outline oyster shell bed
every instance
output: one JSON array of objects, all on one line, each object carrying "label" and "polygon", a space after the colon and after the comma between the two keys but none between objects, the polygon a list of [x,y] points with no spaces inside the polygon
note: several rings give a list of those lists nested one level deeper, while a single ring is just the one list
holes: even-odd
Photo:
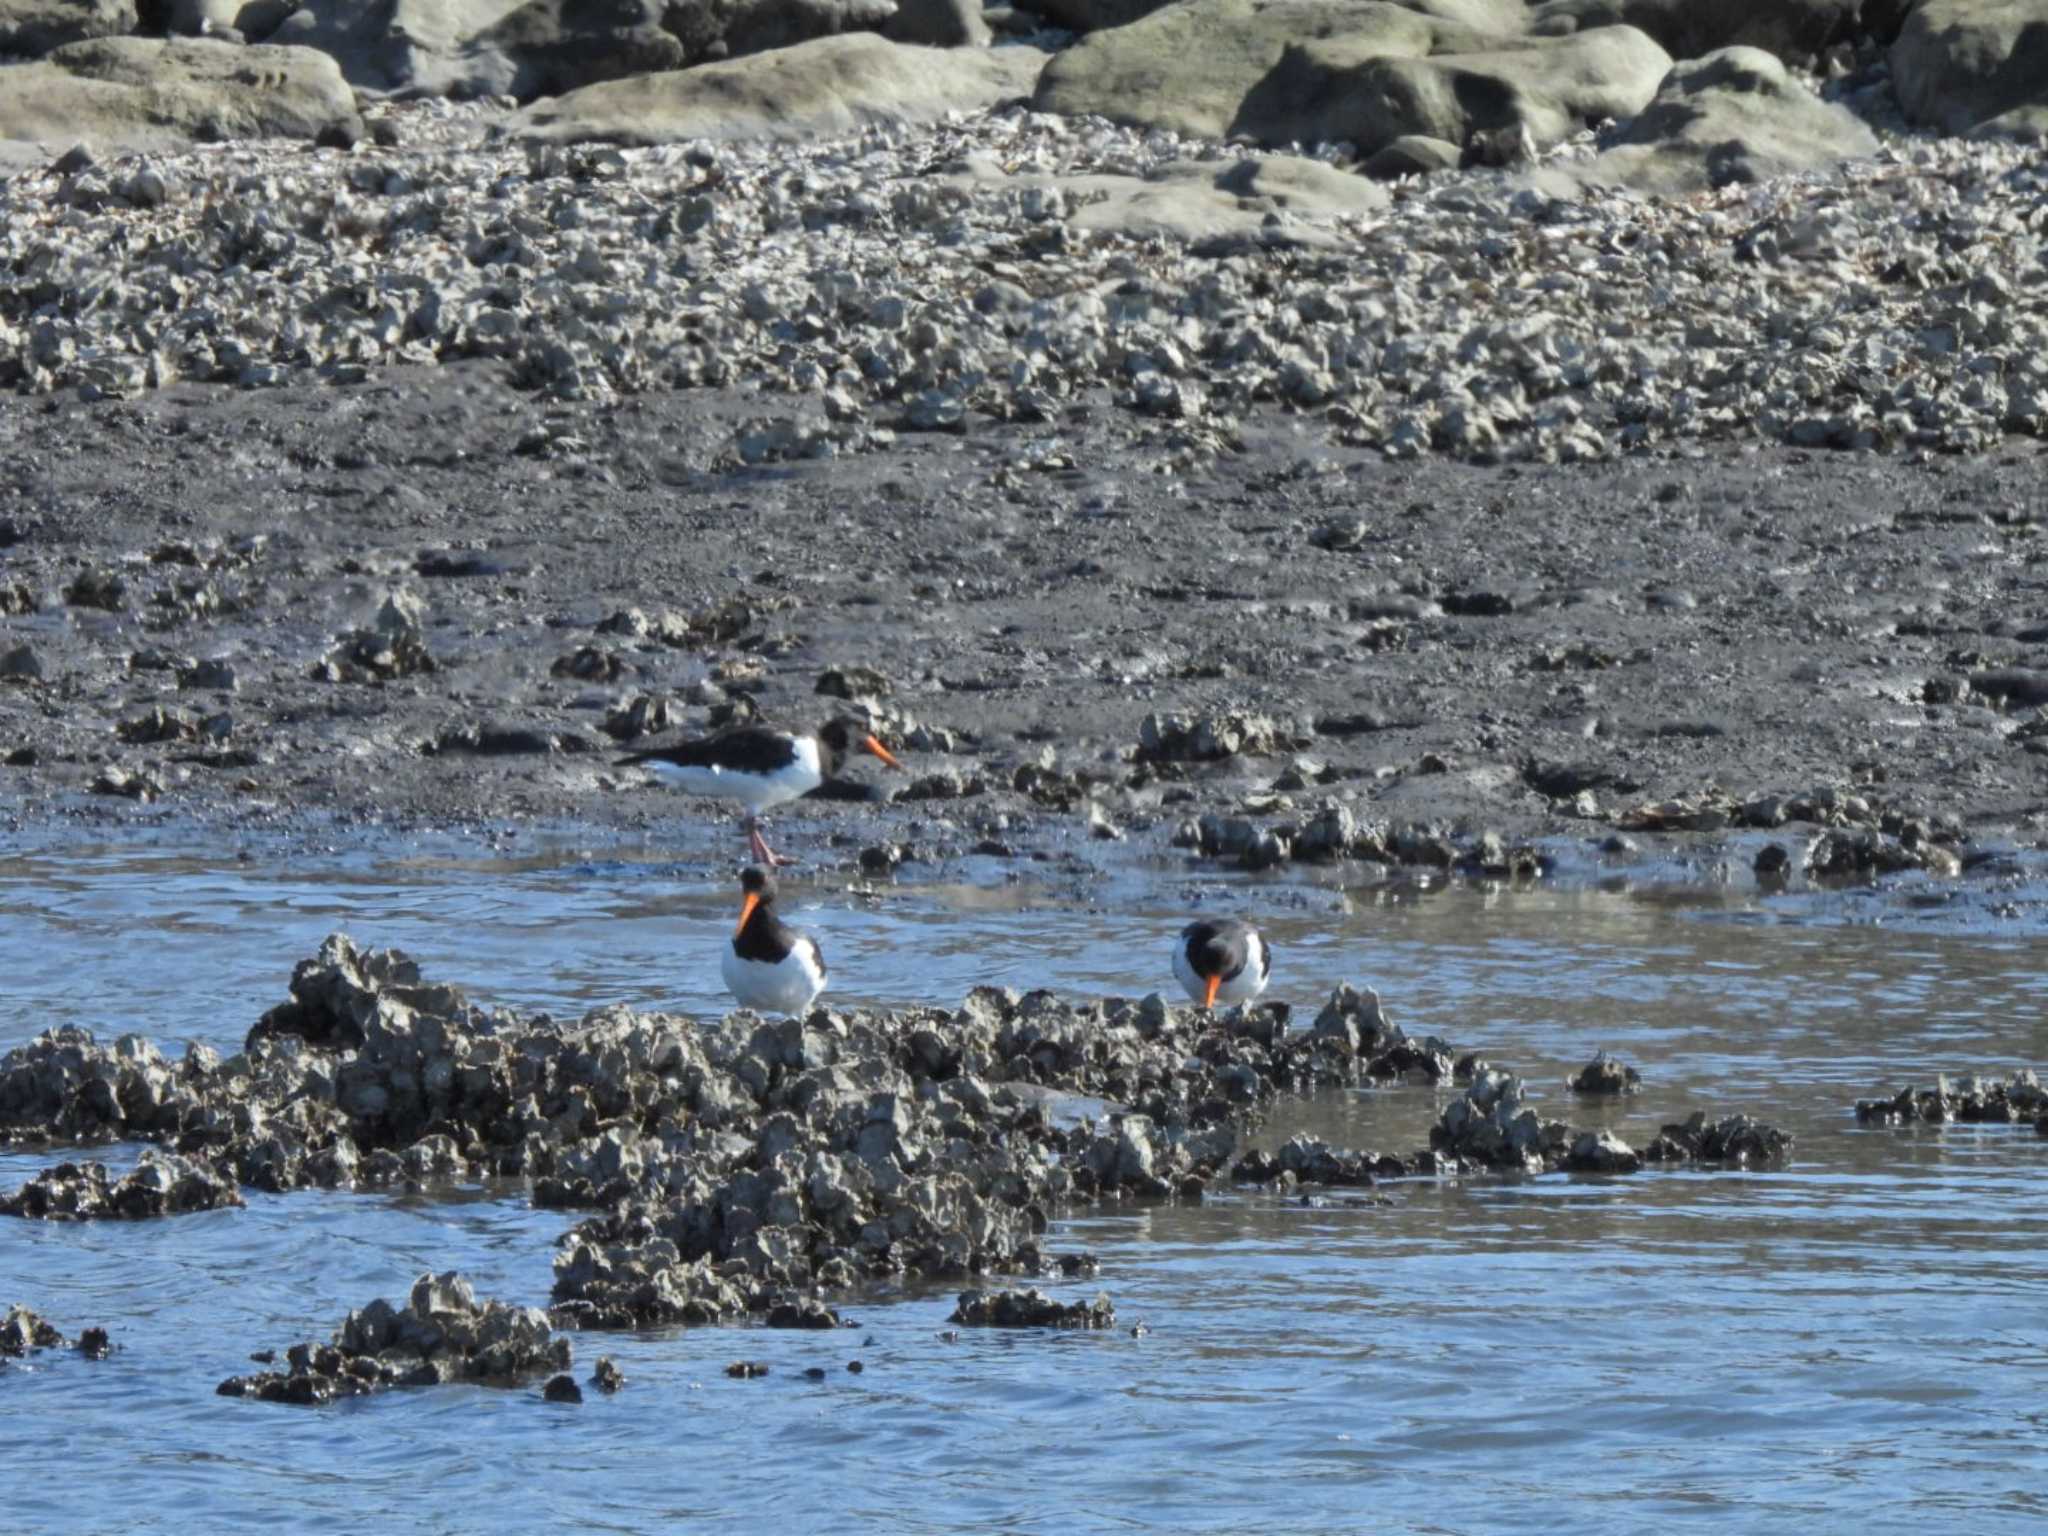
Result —
[{"label": "oyster shell bed", "polygon": [[[1659,445],[1760,438],[1810,446],[1969,451],[2048,431],[2047,168],[2020,144],[1890,136],[1876,161],[1666,202],[1597,188],[1561,200],[1530,176],[1482,169],[1400,182],[1388,211],[1330,221],[1337,248],[1302,239],[1307,221],[1274,212],[1257,240],[1195,246],[1073,228],[1086,193],[1061,191],[1059,177],[1149,174],[1174,161],[1252,157],[1251,150],[1013,109],[811,145],[519,146],[488,136],[501,105],[431,101],[372,110],[390,144],[347,151],[244,142],[94,162],[80,153],[0,183],[0,388],[126,396],[182,378],[257,387],[318,379],[345,387],[385,365],[497,357],[521,384],[567,400],[715,384],[759,389],[763,413],[732,445],[744,463],[879,449],[899,431],[966,431],[978,417],[1058,424],[1065,411],[1113,402],[1160,466],[1230,447],[1243,413],[1267,401],[1300,410],[1334,440],[1404,458],[1435,452],[1481,460],[1581,462]],[[1569,163],[1597,147],[1590,130],[1549,157]]]},{"label": "oyster shell bed", "polygon": [[[604,1008],[570,1024],[479,1009],[396,951],[364,951],[337,933],[294,971],[290,1000],[264,1015],[231,1059],[194,1044],[175,1063],[137,1035],[104,1046],[81,1028],[54,1029],[0,1057],[0,1145],[151,1144],[143,1163],[165,1198],[58,1202],[35,1192],[82,1176],[67,1165],[0,1203],[0,1213],[54,1219],[181,1214],[236,1203],[235,1184],[270,1190],[429,1187],[492,1176],[527,1180],[536,1205],[593,1210],[559,1245],[549,1313],[478,1311],[468,1288],[415,1290],[410,1323],[387,1305],[350,1319],[329,1350],[300,1345],[290,1371],[224,1383],[221,1391],[298,1402],[417,1381],[499,1377],[569,1364],[548,1328],[613,1329],[762,1317],[770,1327],[837,1327],[844,1321],[815,1297],[879,1280],[1093,1274],[1090,1255],[1050,1256],[1039,1242],[1054,1211],[1091,1202],[1201,1198],[1235,1161],[1240,1181],[1369,1183],[1381,1176],[1640,1170],[1645,1162],[1762,1164],[1790,1156],[1791,1137],[1739,1115],[1672,1126],[1640,1153],[1614,1135],[1538,1118],[1519,1077],[1392,1024],[1374,991],[1339,985],[1306,1028],[1292,1028],[1285,1003],[1209,1013],[1170,1007],[1158,996],[1085,1002],[979,987],[958,1008],[814,1013],[774,1022],[742,1010],[718,1021]],[[1240,1156],[1241,1140],[1282,1095],[1338,1085],[1388,1086],[1459,1083],[1422,1148],[1394,1157],[1293,1142],[1278,1157]],[[963,1297],[958,1323],[1103,1327],[1114,1317],[1107,1298],[1074,1308],[1001,1292]],[[459,1346],[418,1372],[394,1360],[414,1324]]]}]

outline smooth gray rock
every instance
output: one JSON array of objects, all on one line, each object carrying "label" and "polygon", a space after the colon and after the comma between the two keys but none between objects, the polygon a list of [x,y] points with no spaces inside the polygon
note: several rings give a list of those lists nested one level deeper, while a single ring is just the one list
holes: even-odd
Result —
[{"label": "smooth gray rock", "polygon": [[1477,30],[1468,20],[1428,16],[1400,6],[1327,0],[1184,0],[1127,27],[1091,35],[1047,66],[1033,105],[1066,116],[1091,113],[1134,125],[1214,138],[1246,135],[1266,145],[1347,141],[1367,155],[1403,136],[1428,136],[1464,147],[1477,134],[1506,132],[1539,146],[1557,142],[1591,119],[1630,116],[1648,103],[1672,61],[1641,31],[1617,26],[1539,42]]},{"label": "smooth gray rock", "polygon": [[1632,117],[1648,105],[1671,66],[1670,57],[1648,35],[1629,27],[1607,27],[1540,44],[1483,52],[1437,54],[1427,58],[1385,56],[1370,42],[1339,36],[1292,47],[1273,76],[1270,94],[1275,116],[1284,101],[1290,137],[1304,141],[1346,141],[1369,154],[1402,137],[1422,136],[1466,146],[1478,135],[1503,136],[1540,148],[1564,140],[1589,120]]},{"label": "smooth gray rock", "polygon": [[139,21],[135,0],[0,0],[0,52],[39,57],[67,43],[132,33]]},{"label": "smooth gray rock", "polygon": [[693,139],[796,139],[853,132],[869,126],[930,121],[952,111],[979,111],[1030,92],[1044,56],[1025,48],[936,50],[895,43],[869,33],[828,38],[686,71],[607,82],[538,103],[512,118],[507,131],[525,142],[603,141],[645,145]]},{"label": "smooth gray rock", "polygon": [[255,4],[241,0],[172,0],[167,7],[160,1],[152,7],[151,26],[182,36],[201,36],[218,35],[225,29],[239,35],[244,41],[260,41],[290,14],[293,8],[286,0],[258,0]]},{"label": "smooth gray rock", "polygon": [[1404,176],[1425,174],[1459,167],[1461,160],[1461,147],[1448,141],[1423,135],[1402,135],[1382,146],[1364,161],[1360,168],[1362,174],[1377,179],[1393,179]]},{"label": "smooth gray rock", "polygon": [[994,36],[979,0],[897,0],[896,14],[883,25],[883,35],[896,42],[937,47],[987,47]]},{"label": "smooth gray rock", "polygon": [[[1391,0],[1398,8],[1467,32],[1503,39],[1526,31],[1527,16],[1520,0]],[[1124,26],[1186,0],[1034,0],[1030,8],[1060,26],[1083,34]],[[1255,9],[1275,10],[1287,8],[1267,1]]]},{"label": "smooth gray rock", "polygon": [[1092,114],[1142,127],[1168,129],[1191,137],[1222,138],[1244,132],[1266,144],[1280,144],[1302,136],[1290,130],[1298,111],[1283,97],[1261,89],[1291,47],[1331,36],[1344,37],[1360,50],[1421,58],[1437,46],[1442,24],[1407,8],[1374,0],[1181,0],[1130,25],[1093,33],[1057,56],[1044,69],[1033,104],[1037,110],[1070,116]]},{"label": "smooth gray rock", "polygon": [[1649,107],[1623,127],[1616,143],[1590,161],[1569,168],[1564,174],[1579,185],[1623,185],[1642,191],[1673,195],[1815,169],[1876,154],[1879,145],[1869,128],[1844,106],[1822,101],[1792,76],[1773,55],[1753,48],[1728,48],[1673,68]]},{"label": "smooth gray rock", "polygon": [[1171,161],[1144,177],[1104,174],[1057,177],[1003,175],[999,169],[979,160],[954,174],[957,181],[974,187],[1028,192],[1073,229],[1140,240],[1164,240],[1188,246],[1199,253],[1221,256],[1259,248],[1342,248],[1348,238],[1332,227],[1339,219],[1377,214],[1390,204],[1386,191],[1361,177],[1320,162],[1293,156],[1273,155],[1221,161],[1197,160]]},{"label": "smooth gray rock", "polygon": [[404,95],[513,95],[528,98],[644,71],[680,68],[690,59],[684,39],[666,25],[668,8],[658,0],[533,0],[510,4],[503,0],[315,0],[296,9],[269,33],[268,41],[314,48],[332,56],[350,82],[366,90]]},{"label": "smooth gray rock", "polygon": [[1945,133],[2040,140],[2048,137],[2048,0],[1924,0],[1908,16],[1888,55],[1899,104],[1910,120]]},{"label": "smooth gray rock", "polygon": [[663,23],[684,39],[692,64],[785,48],[820,38],[885,27],[897,14],[897,0],[671,0]]},{"label": "smooth gray rock", "polygon": [[170,148],[198,139],[298,138],[355,140],[363,131],[354,96],[332,60],[309,50],[269,47],[247,48],[209,40],[114,37],[65,45],[38,61],[8,68],[0,102],[0,138],[90,143],[107,148]]},{"label": "smooth gray rock", "polygon": [[1636,27],[1656,40],[1675,59],[1692,59],[1728,46],[1744,45],[1764,49],[1788,61],[1804,60],[1856,34],[1861,0],[1540,0],[1530,10],[1530,31],[1535,35],[1560,36],[1604,26],[1625,25]]}]

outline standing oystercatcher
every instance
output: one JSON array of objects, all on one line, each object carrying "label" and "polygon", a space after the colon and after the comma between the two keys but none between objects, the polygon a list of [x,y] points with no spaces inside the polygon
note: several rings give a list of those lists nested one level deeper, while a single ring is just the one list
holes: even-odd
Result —
[{"label": "standing oystercatcher", "polygon": [[617,766],[644,765],[661,782],[691,795],[736,800],[748,810],[744,823],[754,858],[771,869],[792,862],[771,852],[759,827],[760,812],[811,792],[832,777],[849,754],[865,750],[894,768],[902,765],[863,723],[841,716],[812,731],[794,732],[761,725],[738,726],[693,741],[636,752],[617,760]]},{"label": "standing oystercatcher", "polygon": [[1187,926],[1176,941],[1172,957],[1173,974],[1194,1001],[1207,1010],[1220,1001],[1236,1004],[1251,1001],[1264,990],[1271,972],[1271,950],[1257,932],[1244,921],[1198,921]]},{"label": "standing oystercatcher", "polygon": [[758,1012],[802,1016],[826,985],[827,968],[815,939],[786,929],[774,911],[778,890],[773,877],[757,866],[742,872],[743,906],[734,934],[721,958],[721,972],[726,987],[739,1003]]}]

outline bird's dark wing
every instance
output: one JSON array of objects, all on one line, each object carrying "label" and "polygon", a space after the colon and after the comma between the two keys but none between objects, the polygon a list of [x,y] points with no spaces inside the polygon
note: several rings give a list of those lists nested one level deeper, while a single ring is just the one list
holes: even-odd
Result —
[{"label": "bird's dark wing", "polygon": [[738,727],[694,740],[633,752],[615,761],[622,766],[661,760],[682,767],[716,767],[738,772],[771,773],[788,766],[795,760],[796,739],[788,733],[757,726]]}]

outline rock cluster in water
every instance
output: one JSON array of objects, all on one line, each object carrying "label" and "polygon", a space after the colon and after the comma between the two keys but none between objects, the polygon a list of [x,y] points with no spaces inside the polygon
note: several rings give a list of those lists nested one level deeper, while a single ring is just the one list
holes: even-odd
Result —
[{"label": "rock cluster in water", "polygon": [[63,1163],[41,1173],[10,1194],[0,1197],[0,1215],[45,1219],[82,1220],[105,1218],[137,1219],[240,1206],[245,1203],[233,1179],[208,1162],[148,1148],[132,1171],[115,1180],[101,1162]]},{"label": "rock cluster in water", "polygon": [[[135,1036],[101,1047],[85,1030],[56,1029],[0,1058],[0,1136],[19,1143],[138,1139],[158,1144],[126,1180],[65,1164],[9,1197],[5,1208],[35,1215],[162,1214],[232,1202],[235,1188],[356,1187],[497,1175],[528,1177],[538,1203],[594,1209],[560,1244],[549,1314],[477,1305],[459,1280],[423,1278],[403,1312],[380,1304],[354,1315],[331,1345],[299,1347],[288,1371],[238,1379],[223,1389],[302,1402],[414,1381],[559,1369],[546,1327],[619,1328],[757,1316],[780,1328],[845,1327],[819,1294],[879,1278],[948,1279],[1093,1271],[1086,1254],[1054,1261],[1039,1246],[1053,1211],[1074,1201],[1200,1196],[1237,1156],[1240,1136],[1279,1095],[1324,1086],[1463,1081],[1423,1150],[1395,1160],[1345,1154],[1302,1140],[1237,1163],[1237,1177],[1362,1184],[1381,1174],[1572,1168],[1623,1172],[1647,1160],[1762,1161],[1785,1156],[1791,1139],[1743,1118],[1671,1127],[1640,1155],[1613,1137],[1538,1119],[1516,1077],[1392,1024],[1372,990],[1340,986],[1306,1029],[1291,1029],[1282,1003],[1210,1013],[1168,1006],[1160,997],[1075,1004],[1050,995],[977,988],[959,1008],[835,1013],[771,1022],[743,1012],[713,1022],[603,1008],[572,1024],[479,1009],[396,951],[364,951],[339,934],[294,970],[289,1000],[268,1012],[228,1060],[196,1046],[175,1066]],[[964,1314],[1001,1323],[1038,1315],[1030,1293],[992,1292]],[[1109,1104],[1099,1121],[1074,1111]]]},{"label": "rock cluster in water", "polygon": [[1640,1092],[1641,1076],[1637,1070],[1602,1050],[1578,1073],[1568,1081],[1567,1086],[1572,1092],[1590,1095],[1621,1096]]},{"label": "rock cluster in water", "polygon": [[1099,1293],[1091,1300],[1062,1303],[1033,1287],[1025,1290],[969,1291],[961,1294],[949,1322],[965,1325],[999,1327],[1042,1327],[1076,1329],[1107,1329],[1115,1324],[1115,1310],[1107,1293]]},{"label": "rock cluster in water", "polygon": [[62,1347],[66,1341],[59,1330],[26,1307],[17,1304],[10,1307],[4,1319],[0,1321],[0,1356],[24,1357],[30,1350]]},{"label": "rock cluster in water", "polygon": [[1711,1120],[1697,1111],[1684,1122],[1665,1125],[1648,1146],[1638,1149],[1609,1129],[1578,1130],[1563,1121],[1546,1121],[1525,1104],[1521,1078],[1489,1068],[1478,1073],[1462,1096],[1448,1104],[1431,1130],[1429,1148],[1402,1156],[1336,1149],[1315,1138],[1297,1136],[1274,1152],[1248,1151],[1230,1172],[1238,1182],[1343,1186],[1369,1186],[1381,1178],[1474,1171],[1533,1174],[1561,1171],[1601,1174],[1635,1173],[1647,1163],[1694,1163],[1751,1166],[1779,1166],[1791,1156],[1793,1136],[1742,1114]]},{"label": "rock cluster in water", "polygon": [[311,1405],[403,1386],[433,1385],[461,1381],[509,1385],[545,1372],[566,1372],[572,1357],[571,1341],[553,1334],[545,1311],[493,1302],[478,1303],[468,1282],[457,1274],[419,1276],[403,1308],[380,1299],[350,1314],[328,1344],[298,1343],[286,1351],[287,1369],[227,1379],[217,1389],[220,1395]]},{"label": "rock cluster in water", "polygon": [[4,1318],[0,1318],[0,1366],[4,1366],[9,1358],[20,1359],[37,1350],[71,1347],[89,1359],[100,1360],[108,1357],[115,1348],[107,1330],[101,1327],[88,1327],[75,1342],[66,1339],[60,1330],[24,1305],[14,1304],[9,1307]]},{"label": "rock cluster in water", "polygon": [[1894,1098],[1858,1101],[1854,1110],[1860,1123],[1885,1125],[1961,1123],[1998,1123],[2037,1122],[2048,1135],[2048,1095],[2032,1069],[2021,1069],[2000,1080],[1987,1080],[1973,1073],[1959,1076],[1939,1075],[1931,1088],[1904,1088]]},{"label": "rock cluster in water", "polygon": [[1320,1139],[1298,1134],[1272,1152],[1255,1149],[1241,1156],[1231,1170],[1232,1180],[1249,1183],[1314,1184],[1333,1187],[1368,1186],[1385,1177],[1398,1177],[1410,1171],[1401,1158],[1348,1152],[1333,1148]]},{"label": "rock cluster in water", "polygon": [[[1044,1269],[1038,1238],[1055,1207],[1076,1198],[1194,1196],[1236,1153],[1238,1128],[1282,1091],[1451,1071],[1442,1042],[1412,1040],[1384,1019],[1375,995],[1343,989],[1310,1031],[1288,1031],[1284,1006],[1206,1015],[1150,999],[1076,1005],[1045,995],[978,989],[959,1010],[913,1009],[769,1022],[741,1013],[713,1024],[603,1009],[572,1025],[479,1010],[395,951],[362,951],[339,935],[294,971],[290,1000],[267,1013],[231,1059],[194,1046],[175,1064],[136,1036],[102,1047],[85,1030],[55,1029],[0,1059],[0,1135],[17,1142],[154,1141],[180,1160],[147,1159],[150,1189],[360,1187],[494,1175],[527,1176],[543,1204],[596,1207],[556,1258],[555,1315],[562,1324],[611,1327],[777,1313],[811,1290],[878,1276],[957,1277]],[[87,1174],[51,1174],[10,1199],[24,1210],[86,1212],[100,1186]],[[1062,1124],[1061,1101],[1078,1093],[1113,1101],[1125,1111],[1107,1123]]]}]

